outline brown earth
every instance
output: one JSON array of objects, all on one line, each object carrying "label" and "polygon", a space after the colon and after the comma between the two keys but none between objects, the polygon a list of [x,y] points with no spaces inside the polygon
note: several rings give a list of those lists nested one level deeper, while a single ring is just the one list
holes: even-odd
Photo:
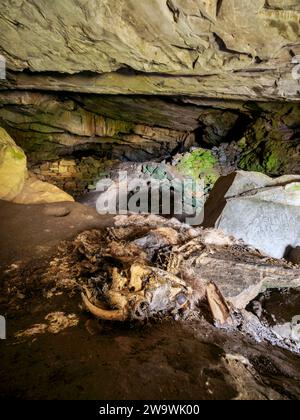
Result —
[{"label": "brown earth", "polygon": [[41,205],[21,205],[0,201],[0,270],[9,264],[30,259],[35,260],[50,254],[60,241],[73,238],[79,233],[85,230],[104,227],[112,225],[112,217],[99,216],[96,211],[76,203],[69,202],[65,203]]},{"label": "brown earth", "polygon": [[[22,206],[1,202],[0,207],[0,260],[1,290],[14,286],[12,273],[15,267],[9,264],[18,263],[24,280],[24,294],[17,292],[15,296],[0,294],[0,313],[7,318],[7,340],[0,340],[0,394],[2,399],[194,399],[300,399],[300,360],[298,356],[267,344],[257,344],[239,333],[229,333],[218,330],[203,319],[182,323],[169,320],[144,324],[113,324],[96,321],[80,308],[81,301],[79,293],[58,293],[39,281],[61,241],[71,239],[81,231],[111,225],[111,217],[104,218],[99,216],[92,210],[75,203],[54,205]],[[66,325],[51,321],[51,314],[75,322]],[[35,334],[29,330],[35,325]]]}]

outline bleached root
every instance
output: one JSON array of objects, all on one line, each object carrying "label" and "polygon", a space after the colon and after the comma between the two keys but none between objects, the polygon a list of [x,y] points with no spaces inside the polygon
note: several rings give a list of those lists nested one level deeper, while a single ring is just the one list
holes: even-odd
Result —
[{"label": "bleached root", "polygon": [[87,289],[85,289],[85,294],[83,291],[81,294],[83,302],[87,310],[93,315],[97,318],[108,321],[118,321],[123,322],[128,318],[128,314],[123,310],[108,310],[95,305],[90,301],[90,298],[89,293]]}]

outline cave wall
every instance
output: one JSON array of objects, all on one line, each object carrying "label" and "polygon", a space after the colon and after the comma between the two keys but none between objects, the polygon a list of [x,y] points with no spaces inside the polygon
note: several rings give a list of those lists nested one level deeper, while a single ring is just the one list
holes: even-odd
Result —
[{"label": "cave wall", "polygon": [[[272,176],[300,172],[300,109],[297,103],[275,103],[205,100],[182,97],[125,96],[65,93],[10,91],[1,91],[0,96],[0,123],[26,152],[30,166],[44,178],[52,172],[59,176],[66,177],[66,173],[74,172],[74,161],[76,165],[76,182],[85,177],[89,161],[91,180],[98,171],[102,171],[103,161],[143,161],[168,159],[193,147],[215,148],[217,153],[220,146],[226,144],[234,143],[239,152],[238,166],[242,169],[260,171]],[[47,167],[42,164],[53,162]],[[65,164],[66,159],[73,163]],[[219,153],[221,162],[223,153]]]},{"label": "cave wall", "polygon": [[97,95],[14,91],[2,91],[0,95],[0,126],[4,127],[26,153],[30,170],[41,180],[52,183],[76,197],[93,188],[95,181],[108,174],[121,161],[161,161],[172,158],[179,153],[186,152],[192,147],[204,146],[208,147],[217,146],[228,138],[233,139],[231,132],[237,134],[241,121],[247,119],[246,111],[242,111],[237,104],[212,103],[200,101],[192,104],[190,98]]},{"label": "cave wall", "polygon": [[75,94],[49,94],[38,92],[9,91],[0,93],[0,123],[25,151],[31,163],[53,160],[70,155],[84,156],[95,155],[112,159],[143,161],[159,158],[163,159],[177,152],[186,150],[200,141],[209,144],[218,144],[237,124],[241,114],[237,109],[221,109],[182,103],[180,99],[149,97],[128,97]]},{"label": "cave wall", "polygon": [[298,105],[286,103],[288,104],[256,104],[257,109],[255,111],[256,117],[247,129],[244,137],[240,143],[242,151],[241,158],[239,163],[240,169],[262,172],[272,176],[278,176],[286,174],[300,174],[300,108]]}]

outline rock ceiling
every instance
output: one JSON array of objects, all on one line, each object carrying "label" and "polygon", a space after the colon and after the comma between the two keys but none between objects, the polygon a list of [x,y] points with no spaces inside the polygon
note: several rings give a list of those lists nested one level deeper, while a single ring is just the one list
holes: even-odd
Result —
[{"label": "rock ceiling", "polygon": [[292,58],[300,53],[300,0],[95,0],[91,1],[79,0],[3,0],[0,12],[0,53],[6,58],[8,66],[8,79],[4,86],[25,89],[63,90],[68,91],[108,94],[140,94],[183,95],[207,98],[251,100],[296,100],[299,96],[299,82],[292,77]]}]

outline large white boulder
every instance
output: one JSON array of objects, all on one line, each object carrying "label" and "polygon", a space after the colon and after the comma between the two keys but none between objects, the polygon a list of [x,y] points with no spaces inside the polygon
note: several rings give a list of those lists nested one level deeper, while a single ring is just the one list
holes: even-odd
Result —
[{"label": "large white boulder", "polygon": [[286,176],[275,179],[270,178],[260,173],[239,171],[232,175],[220,179],[215,188],[212,192],[207,204],[205,213],[206,225],[211,225],[238,239],[242,239],[245,243],[258,249],[269,256],[276,258],[283,258],[289,249],[294,248],[300,245],[300,175]]}]

